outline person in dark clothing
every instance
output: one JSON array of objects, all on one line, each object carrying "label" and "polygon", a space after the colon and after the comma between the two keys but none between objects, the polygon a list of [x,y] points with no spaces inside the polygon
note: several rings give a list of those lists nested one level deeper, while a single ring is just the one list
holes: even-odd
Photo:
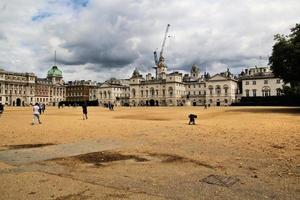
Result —
[{"label": "person in dark clothing", "polygon": [[42,107],[42,112],[44,115],[45,108],[46,110],[46,106],[43,102]]},{"label": "person in dark clothing", "polygon": [[42,112],[42,104],[38,104],[39,108],[38,110],[41,116]]},{"label": "person in dark clothing", "polygon": [[82,107],[83,115],[83,120],[88,119],[87,114],[87,103],[85,103],[87,102],[83,103]]},{"label": "person in dark clothing", "polygon": [[190,124],[195,125],[195,118],[197,118],[197,115],[191,114],[187,117],[189,117],[189,125],[192,125]]},{"label": "person in dark clothing", "polygon": [[2,113],[3,113],[4,109],[4,106],[1,102],[0,105],[0,118]]}]

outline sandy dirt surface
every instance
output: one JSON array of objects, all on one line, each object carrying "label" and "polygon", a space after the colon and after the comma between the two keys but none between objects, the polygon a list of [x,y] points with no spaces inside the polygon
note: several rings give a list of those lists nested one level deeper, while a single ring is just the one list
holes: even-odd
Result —
[{"label": "sandy dirt surface", "polygon": [[[98,107],[88,107],[88,120],[82,120],[81,108],[66,107],[62,109],[47,107],[45,113],[41,117],[42,124],[32,126],[32,109],[28,107],[24,108],[7,108],[0,118],[0,199],[53,199],[57,200],[80,199],[300,199],[300,108],[268,107],[228,107],[203,109],[203,107],[164,107],[142,108],[117,108],[113,111]],[[188,117],[190,113],[197,114],[196,125],[188,125]],[[16,162],[21,158],[23,162]],[[50,156],[52,151],[56,153]]]}]

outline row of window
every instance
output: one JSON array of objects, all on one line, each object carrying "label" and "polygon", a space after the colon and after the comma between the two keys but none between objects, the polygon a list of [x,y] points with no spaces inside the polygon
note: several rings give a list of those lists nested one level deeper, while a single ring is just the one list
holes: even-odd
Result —
[{"label": "row of window", "polygon": [[194,84],[192,85],[188,85],[188,88],[192,88],[190,87],[196,88],[197,85],[200,89],[201,88],[201,84]]},{"label": "row of window", "polygon": [[[193,95],[197,95],[205,95],[206,93],[206,91],[204,91],[203,90],[203,94],[202,93],[200,90],[198,93],[198,94],[197,93],[196,91],[193,91]],[[192,95],[192,94],[189,90],[188,95]]]},{"label": "row of window", "polygon": [[[10,95],[14,94],[18,95],[16,94],[23,95],[21,94],[25,95],[26,93],[25,89],[22,93],[22,90],[9,90],[9,93],[8,90],[5,90],[5,94],[12,94]],[[0,94],[2,94],[2,90],[0,88]],[[33,91],[30,91],[31,96],[33,93]]]},{"label": "row of window", "polygon": [[[3,84],[4,87],[5,85],[5,89],[8,89],[9,87],[13,89],[24,89],[28,87],[29,86],[14,84]],[[33,89],[33,85],[31,85],[30,88]],[[0,89],[2,85],[0,82]]]},{"label": "row of window", "polygon": [[[106,93],[108,94],[104,93],[102,94],[100,94],[100,99],[110,99],[112,97],[111,93]],[[115,94],[114,97],[129,97],[129,94]]]},{"label": "row of window", "polygon": [[[220,87],[218,87],[215,89],[215,93],[218,97],[219,96],[221,95],[221,91],[222,91]],[[226,88],[228,87],[224,88],[224,95],[227,96],[228,94],[228,88]],[[212,97],[213,93],[213,88],[209,88],[209,93]]]},{"label": "row of window", "polygon": [[51,103],[52,99],[53,101],[54,102],[58,102],[64,100],[61,98],[55,98],[51,99],[53,98],[49,98],[45,97],[47,98],[36,98],[36,101],[39,102],[48,102],[49,99]]},{"label": "row of window", "polygon": [[[7,80],[16,80],[23,81],[27,81],[27,78],[25,77],[14,76],[6,75],[5,78]],[[29,80],[36,80],[32,77],[29,77]]]},{"label": "row of window", "polygon": [[[262,91],[262,96],[271,96],[271,89],[269,88],[263,88]],[[276,89],[276,94],[277,96],[281,96],[282,94],[282,90],[279,88]],[[257,96],[257,91],[258,90],[254,89],[252,91],[252,96],[255,97]],[[247,97],[251,96],[250,95],[250,90],[246,89],[248,90],[245,90],[246,96]]]},{"label": "row of window", "polygon": [[[276,81],[277,84],[280,84],[281,82],[280,78],[279,80],[278,78]],[[254,79],[252,82],[252,85],[256,85],[256,81]],[[269,82],[269,80],[264,80],[264,84],[268,84]],[[248,81],[247,80],[245,84],[248,85],[251,83]]]}]

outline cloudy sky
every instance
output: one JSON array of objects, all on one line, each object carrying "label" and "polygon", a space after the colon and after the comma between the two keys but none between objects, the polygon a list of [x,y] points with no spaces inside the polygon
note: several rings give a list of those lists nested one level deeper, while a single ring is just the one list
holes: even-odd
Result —
[{"label": "cloudy sky", "polygon": [[257,65],[265,65],[271,52],[274,34],[279,33],[287,34],[290,28],[300,21],[300,0],[294,0],[155,0],[0,0],[0,67],[10,71],[33,72],[40,77],[45,77],[48,69],[54,64],[54,51],[57,51],[57,64],[62,70],[66,80],[81,79],[103,81],[111,77],[122,78],[128,78],[135,67],[144,73],[151,71],[154,64],[153,53],[156,49],[160,50],[167,23],[171,25],[164,53],[169,71],[189,71],[192,64],[197,64],[202,71],[206,70],[212,74],[223,71],[229,68],[235,73],[240,72],[241,68]]}]

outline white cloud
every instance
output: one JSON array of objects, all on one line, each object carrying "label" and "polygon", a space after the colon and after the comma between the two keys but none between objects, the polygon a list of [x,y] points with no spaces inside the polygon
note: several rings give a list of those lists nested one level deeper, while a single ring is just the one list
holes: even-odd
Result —
[{"label": "white cloud", "polygon": [[[273,43],[273,35],[279,33],[287,34],[290,28],[299,22],[300,1],[296,0],[283,1],[279,0],[247,0],[243,1],[235,0],[190,0],[186,1],[176,0],[161,1],[157,0],[89,0],[76,1],[72,0],[55,1],[17,0],[4,0],[0,5],[0,67],[9,70],[34,72],[39,76],[45,76],[48,68],[53,64],[54,51],[57,51],[58,66],[62,69],[66,80],[81,79],[89,79],[102,81],[111,77],[127,78],[135,67],[146,73],[153,65],[153,51],[160,48],[166,24],[171,23],[170,33],[171,37],[168,39],[165,52],[166,61],[170,70],[183,70],[188,71],[193,63],[201,67],[202,71],[206,69],[212,73],[229,68],[238,73],[242,67],[266,64],[268,55],[270,55]],[[263,60],[258,58],[262,56]]]}]

